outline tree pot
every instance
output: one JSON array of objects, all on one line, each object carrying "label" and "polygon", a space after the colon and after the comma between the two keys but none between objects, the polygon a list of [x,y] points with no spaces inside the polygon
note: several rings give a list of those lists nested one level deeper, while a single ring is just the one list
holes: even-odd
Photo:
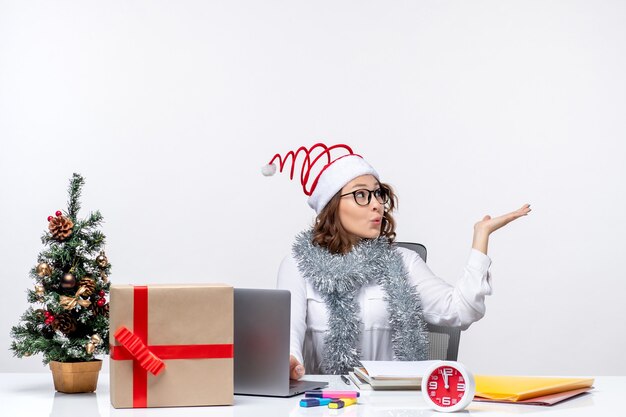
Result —
[{"label": "tree pot", "polygon": [[50,368],[52,372],[55,390],[64,393],[77,393],[92,392],[96,390],[98,375],[102,365],[101,359],[87,362],[62,362],[50,361]]}]

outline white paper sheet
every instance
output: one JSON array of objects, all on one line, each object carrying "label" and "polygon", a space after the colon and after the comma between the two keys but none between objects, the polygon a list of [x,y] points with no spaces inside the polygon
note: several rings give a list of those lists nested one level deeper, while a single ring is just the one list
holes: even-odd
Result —
[{"label": "white paper sheet", "polygon": [[433,364],[440,361],[434,360],[427,360],[425,361],[361,361],[362,365],[367,371],[370,377],[375,378],[421,378],[426,370]]}]

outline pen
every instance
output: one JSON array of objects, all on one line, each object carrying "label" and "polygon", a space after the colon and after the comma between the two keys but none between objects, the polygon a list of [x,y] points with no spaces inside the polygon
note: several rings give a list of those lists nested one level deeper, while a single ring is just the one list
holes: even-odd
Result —
[{"label": "pen", "polygon": [[335,409],[343,408],[357,403],[357,399],[355,398],[343,398],[339,399],[335,399],[331,401],[328,405],[328,408]]},{"label": "pen", "polygon": [[345,375],[341,375],[341,379],[348,385],[350,385],[350,381]]},{"label": "pen", "polygon": [[311,391],[305,391],[305,398],[329,398],[333,399],[340,398],[356,398],[360,396],[359,391],[353,391],[331,390],[315,390]]},{"label": "pen", "polygon": [[323,398],[305,398],[300,400],[300,407],[315,407],[319,406],[328,405],[331,401],[331,399]]}]

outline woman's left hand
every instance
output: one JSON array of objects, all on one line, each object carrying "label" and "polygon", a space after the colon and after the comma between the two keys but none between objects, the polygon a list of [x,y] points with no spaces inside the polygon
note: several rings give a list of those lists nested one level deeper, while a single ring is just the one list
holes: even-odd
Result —
[{"label": "woman's left hand", "polygon": [[530,204],[525,204],[519,209],[509,213],[493,218],[488,215],[484,216],[482,220],[478,222],[474,225],[474,235],[472,247],[486,254],[487,254],[488,240],[491,233],[506,225],[512,221],[520,217],[525,216],[531,211]]}]

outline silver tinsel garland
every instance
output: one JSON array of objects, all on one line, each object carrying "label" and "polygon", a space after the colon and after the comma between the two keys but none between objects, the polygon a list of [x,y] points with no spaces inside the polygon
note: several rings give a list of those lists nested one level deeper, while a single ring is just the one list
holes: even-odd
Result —
[{"label": "silver tinsel garland", "polygon": [[357,345],[360,331],[359,306],[354,297],[365,283],[375,282],[383,288],[392,331],[392,344],[395,360],[428,360],[428,332],[422,316],[422,309],[419,297],[414,287],[410,285],[401,254],[383,237],[376,239],[364,239],[347,254],[332,254],[328,250],[313,243],[311,230],[307,230],[298,235],[293,246],[293,252],[301,273],[321,295],[326,304],[329,314],[329,330],[324,339],[325,345],[321,366],[322,371],[329,374],[344,374],[356,366],[360,366],[360,355]]}]

